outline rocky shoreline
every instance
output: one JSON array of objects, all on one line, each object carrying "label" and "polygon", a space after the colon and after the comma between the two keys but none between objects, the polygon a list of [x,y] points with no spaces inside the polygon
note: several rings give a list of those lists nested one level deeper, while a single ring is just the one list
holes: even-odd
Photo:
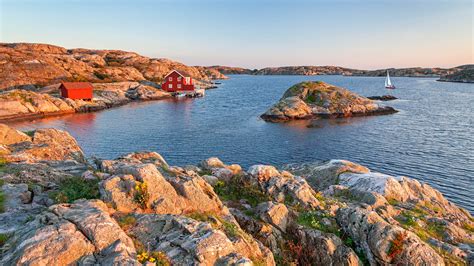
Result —
[{"label": "rocky shoreline", "polygon": [[238,165],[228,165],[216,158],[208,158],[197,165],[171,166],[157,152],[138,152],[124,155],[114,160],[86,158],[76,141],[66,132],[54,129],[42,129],[25,133],[0,124],[0,265],[64,265],[68,264],[89,265],[276,265],[301,264],[338,265],[445,265],[474,263],[474,218],[465,210],[447,201],[442,194],[428,185],[409,178],[373,172],[361,165],[342,160],[287,165],[280,168],[268,165],[254,165],[245,170]]},{"label": "rocky shoreline", "polygon": [[158,84],[149,82],[145,84],[137,82],[119,82],[115,83],[94,83],[94,98],[90,101],[65,99],[59,97],[57,88],[59,84],[49,86],[41,89],[37,92],[26,90],[12,90],[0,93],[0,122],[26,120],[77,113],[93,112],[124,105],[131,102],[138,101],[146,101],[168,99],[173,97],[170,94],[160,89]]},{"label": "rocky shoreline", "polygon": [[283,122],[292,120],[296,120],[318,118],[335,118],[380,115],[392,114],[398,112],[394,108],[377,104],[373,101],[342,88],[338,87],[319,81],[313,82],[301,82],[289,88],[278,102],[262,115],[261,118],[269,122]]}]

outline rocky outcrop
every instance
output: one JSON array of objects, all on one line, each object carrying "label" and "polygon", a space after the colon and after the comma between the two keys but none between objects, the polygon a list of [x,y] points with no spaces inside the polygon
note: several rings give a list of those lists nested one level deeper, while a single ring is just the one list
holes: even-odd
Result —
[{"label": "rocky outcrop", "polygon": [[380,96],[372,96],[366,97],[371,100],[388,101],[394,100],[398,99],[398,98],[392,95],[384,95]]},{"label": "rocky outcrop", "polygon": [[318,81],[316,82],[304,82],[296,84],[288,89],[278,103],[277,103],[261,116],[264,120],[272,122],[288,121],[289,120],[315,118],[313,117],[329,118],[376,115],[389,114],[398,112],[391,107],[380,105],[366,98],[353,93],[348,90],[331,85],[323,82]]},{"label": "rocky outcrop", "polygon": [[281,169],[267,165],[253,165],[246,172],[238,165],[229,165],[214,157],[195,165],[181,167],[170,166],[162,156],[155,152],[137,152],[125,155],[113,160],[85,160],[75,140],[68,134],[58,130],[44,129],[24,134],[6,126],[0,126],[2,138],[0,144],[9,154],[0,155],[0,265],[70,265],[140,265],[145,264],[170,265],[368,265],[417,265],[472,264],[474,256],[472,248],[474,220],[469,213],[446,200],[442,194],[428,185],[406,177],[392,176],[374,172],[363,166],[344,160],[287,165]]},{"label": "rocky outcrop", "polygon": [[49,93],[43,93],[26,90],[12,90],[0,94],[0,121],[27,119],[66,114],[78,112],[88,112],[101,110],[125,104],[134,101],[161,100],[159,99],[171,98],[170,94],[153,86],[159,86],[155,84],[146,85],[136,82],[119,82],[115,83],[94,83],[94,98],[90,101],[77,100],[58,98],[58,92],[59,83],[41,90]]},{"label": "rocky outcrop", "polygon": [[32,221],[27,223],[22,227],[18,229],[5,245],[11,247],[2,256],[0,262],[4,265],[19,265],[23,264],[34,265],[45,265],[49,264],[60,265],[67,265],[73,263],[93,264],[98,263],[124,263],[128,265],[139,265],[136,259],[136,252],[131,238],[126,235],[109,215],[107,206],[101,201],[80,201],[70,205],[55,205],[39,215]]},{"label": "rocky outcrop", "polygon": [[251,265],[253,259],[265,265],[273,265],[273,258],[264,247],[263,252],[258,244],[250,240],[246,240],[237,235],[232,234],[230,231],[220,230],[218,225],[214,222],[203,222],[187,217],[168,215],[146,214],[142,214],[135,217],[136,223],[126,232],[152,252],[163,252],[173,264],[188,265],[223,265],[231,257],[238,257],[237,261],[243,261]]},{"label": "rocky outcrop", "polygon": [[199,67],[193,67],[177,62],[166,59],[158,59],[146,57],[136,53],[116,50],[67,49],[57,46],[45,44],[15,43],[0,43],[0,89],[27,88],[40,87],[64,81],[116,82],[125,81],[141,81],[146,80],[160,82],[166,74],[175,69],[189,73],[195,79],[210,83],[210,78],[226,78],[216,70]]}]

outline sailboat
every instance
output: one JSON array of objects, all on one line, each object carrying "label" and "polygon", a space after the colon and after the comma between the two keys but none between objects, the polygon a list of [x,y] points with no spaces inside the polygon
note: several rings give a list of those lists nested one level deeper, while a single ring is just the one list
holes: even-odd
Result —
[{"label": "sailboat", "polygon": [[391,82],[388,70],[387,71],[387,75],[385,81],[385,88],[390,89],[395,89],[395,87]]}]

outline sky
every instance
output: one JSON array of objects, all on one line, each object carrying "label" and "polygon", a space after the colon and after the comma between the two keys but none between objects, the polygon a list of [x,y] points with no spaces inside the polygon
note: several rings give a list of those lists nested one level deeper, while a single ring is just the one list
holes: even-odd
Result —
[{"label": "sky", "polygon": [[28,42],[53,44],[69,48],[114,49],[133,51],[146,56],[171,59],[190,65],[222,65],[252,68],[299,65],[333,65],[363,69],[372,69],[394,67],[451,67],[474,62],[474,12],[472,0],[316,0],[312,1],[292,0],[158,0],[0,0],[0,42]]}]

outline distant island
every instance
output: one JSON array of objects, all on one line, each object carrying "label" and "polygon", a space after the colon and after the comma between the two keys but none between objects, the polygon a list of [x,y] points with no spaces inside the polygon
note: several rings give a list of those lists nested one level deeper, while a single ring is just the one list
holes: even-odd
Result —
[{"label": "distant island", "polygon": [[239,74],[256,75],[334,75],[357,76],[372,76],[381,77],[386,75],[386,71],[388,70],[391,76],[406,77],[441,77],[440,81],[470,82],[474,82],[474,64],[464,65],[451,68],[423,68],[419,67],[405,68],[393,68],[373,70],[363,70],[347,68],[336,66],[294,66],[270,67],[259,69],[247,69],[238,67],[220,66],[213,66],[207,67],[207,69],[220,72],[225,75]]}]

